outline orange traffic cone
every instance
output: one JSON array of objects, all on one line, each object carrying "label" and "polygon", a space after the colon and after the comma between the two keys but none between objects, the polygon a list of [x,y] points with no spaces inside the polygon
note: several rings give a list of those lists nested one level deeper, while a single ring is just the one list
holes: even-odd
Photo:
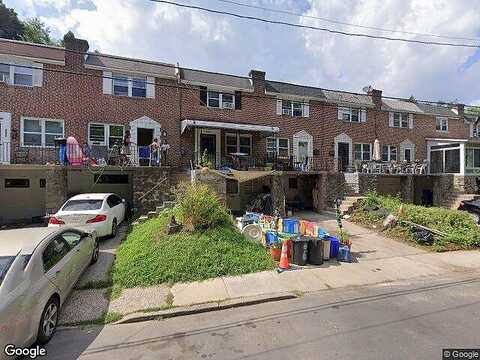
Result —
[{"label": "orange traffic cone", "polygon": [[288,249],[287,242],[285,241],[283,241],[282,245],[282,249],[281,256],[278,269],[277,270],[278,272],[282,272],[289,269],[288,254]]}]

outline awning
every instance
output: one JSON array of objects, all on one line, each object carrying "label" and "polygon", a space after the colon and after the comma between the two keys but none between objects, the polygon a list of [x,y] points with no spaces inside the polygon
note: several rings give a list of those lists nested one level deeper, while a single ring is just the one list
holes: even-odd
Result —
[{"label": "awning", "polygon": [[198,120],[194,120],[186,119],[181,122],[181,133],[183,134],[186,129],[190,127],[210,128],[223,129],[227,129],[239,131],[259,132],[266,133],[277,133],[281,130],[277,127],[271,126],[257,125],[249,124],[229,123],[212,121]]},{"label": "awning", "polygon": [[276,171],[275,170],[261,171],[242,171],[230,169],[227,171],[220,171],[212,169],[208,170],[219,175],[227,179],[234,180],[240,183],[250,181],[267,176],[273,175]]}]

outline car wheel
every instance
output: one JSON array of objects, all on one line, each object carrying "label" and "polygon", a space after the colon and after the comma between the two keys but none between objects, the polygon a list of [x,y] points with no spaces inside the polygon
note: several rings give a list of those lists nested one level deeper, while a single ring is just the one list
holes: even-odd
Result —
[{"label": "car wheel", "polygon": [[116,236],[117,234],[118,229],[117,220],[115,219],[113,219],[112,226],[111,236],[112,238]]},{"label": "car wheel", "polygon": [[57,297],[52,297],[47,303],[42,313],[39,326],[37,338],[37,342],[42,345],[48,343],[52,337],[57,327],[60,304]]},{"label": "car wheel", "polygon": [[92,255],[91,261],[90,263],[91,265],[96,263],[98,261],[99,253],[99,244],[98,240],[95,240],[95,246]]}]

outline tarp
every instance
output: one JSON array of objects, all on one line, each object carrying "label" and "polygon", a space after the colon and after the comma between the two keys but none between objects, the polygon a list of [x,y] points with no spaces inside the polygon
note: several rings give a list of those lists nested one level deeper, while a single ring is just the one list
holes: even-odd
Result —
[{"label": "tarp", "polygon": [[272,175],[276,170],[266,171],[243,171],[230,169],[228,172],[219,171],[215,170],[208,170],[213,171],[224,177],[228,179],[235,180],[241,183]]}]

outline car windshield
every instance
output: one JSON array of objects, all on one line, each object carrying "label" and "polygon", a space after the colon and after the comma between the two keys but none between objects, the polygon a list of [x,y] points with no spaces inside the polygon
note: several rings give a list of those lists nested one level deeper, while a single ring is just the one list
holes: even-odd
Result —
[{"label": "car windshield", "polygon": [[63,206],[62,211],[78,211],[93,210],[97,210],[101,209],[103,201],[102,199],[88,199],[84,200],[70,200]]},{"label": "car windshield", "polygon": [[0,256],[0,285],[1,285],[9,269],[15,258],[15,256]]}]

